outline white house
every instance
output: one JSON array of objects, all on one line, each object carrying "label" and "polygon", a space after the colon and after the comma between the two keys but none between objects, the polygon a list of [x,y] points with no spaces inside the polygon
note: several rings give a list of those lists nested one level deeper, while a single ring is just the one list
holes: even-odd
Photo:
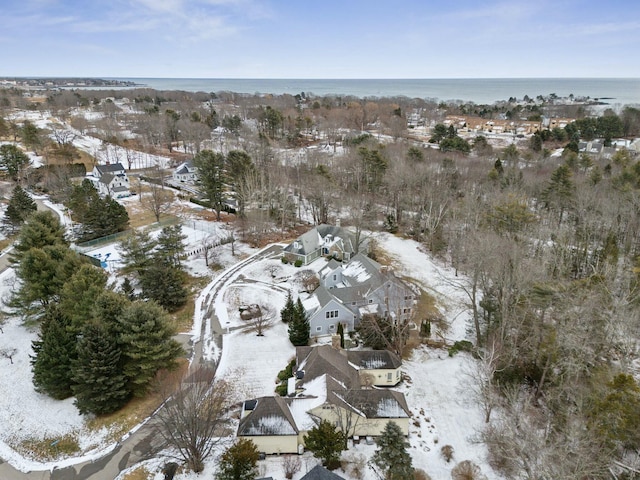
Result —
[{"label": "white house", "polygon": [[295,241],[288,245],[283,250],[283,256],[291,261],[301,260],[305,266],[320,257],[327,257],[336,258],[343,261],[347,261],[358,252],[367,252],[367,243],[355,237],[357,236],[347,229],[337,226],[323,224],[315,227],[299,237]]},{"label": "white house", "polygon": [[197,169],[191,160],[183,163],[178,166],[173,173],[173,180],[177,182],[184,183],[194,183],[197,179]]},{"label": "white house", "polygon": [[130,182],[125,169],[119,161],[118,163],[102,165],[96,165],[92,172],[94,184],[100,195],[107,196],[114,198],[121,198],[130,196]]},{"label": "white house", "polygon": [[390,316],[397,321],[411,319],[416,301],[416,295],[411,288],[395,276],[392,271],[359,252],[347,263],[340,263],[331,259],[319,273],[320,285],[309,298],[302,301],[309,318],[311,336],[319,336],[336,333],[338,323],[342,323],[346,331],[353,330],[364,315],[370,314],[385,317]]}]

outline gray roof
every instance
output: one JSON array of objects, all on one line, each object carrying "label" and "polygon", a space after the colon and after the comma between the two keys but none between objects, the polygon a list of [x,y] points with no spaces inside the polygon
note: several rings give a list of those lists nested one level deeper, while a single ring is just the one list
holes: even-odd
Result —
[{"label": "gray roof", "polygon": [[291,412],[283,398],[277,396],[275,397],[262,397],[252,400],[244,402],[243,409],[251,411],[239,422],[237,436],[261,436],[284,435],[297,435],[299,432]]},{"label": "gray roof", "polygon": [[110,173],[103,173],[99,179],[100,182],[108,186],[115,177],[115,175]]},{"label": "gray roof", "polygon": [[344,480],[342,477],[330,471],[321,465],[317,465],[304,475],[300,480]]},{"label": "gray roof", "polygon": [[346,354],[341,350],[339,350],[329,345],[323,345],[315,347],[296,347],[296,363],[298,370],[302,370],[304,373],[302,384],[306,383],[325,374],[344,384],[353,387],[359,387],[359,377],[357,371],[349,365]]},{"label": "gray roof", "polygon": [[[285,252],[301,255],[307,255],[321,248],[324,244],[326,236],[331,235],[331,239],[339,239],[341,250],[352,254],[355,250],[355,236],[350,232],[344,228],[330,225],[323,224],[315,227],[302,235],[297,239],[286,247],[284,249]],[[298,248],[295,248],[297,242]]]},{"label": "gray roof", "polygon": [[401,359],[395,354],[387,350],[350,350],[346,352],[348,360],[359,368],[368,370],[373,369],[394,369],[399,368],[402,364]]},{"label": "gray roof", "polygon": [[117,163],[102,165],[96,165],[96,168],[100,175],[103,175],[107,173],[112,173],[116,172],[123,171],[125,170],[124,166],[119,162],[115,162]]},{"label": "gray roof", "polygon": [[394,390],[393,389],[356,389],[346,390],[342,389],[333,391],[328,394],[327,399],[329,402],[350,409],[357,413],[362,414],[367,418],[406,418],[410,417],[410,410],[403,394]]}]

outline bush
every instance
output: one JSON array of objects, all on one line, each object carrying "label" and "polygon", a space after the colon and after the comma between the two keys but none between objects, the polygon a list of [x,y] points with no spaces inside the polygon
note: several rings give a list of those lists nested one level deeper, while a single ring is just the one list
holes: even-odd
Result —
[{"label": "bush", "polygon": [[283,397],[288,395],[288,386],[287,381],[284,381],[277,386],[276,385],[275,392],[276,394]]},{"label": "bush", "polygon": [[415,469],[414,472],[414,480],[431,480],[431,477],[424,470],[420,469]]},{"label": "bush", "polygon": [[443,445],[441,449],[441,454],[444,459],[448,463],[452,460],[454,451],[453,447],[450,445]]},{"label": "bush", "polygon": [[463,340],[461,341],[456,341],[451,348],[450,346],[448,353],[451,358],[456,354],[461,351],[467,352],[471,352],[473,349],[473,344],[469,341]]},{"label": "bush", "polygon": [[294,266],[298,268],[302,266],[303,265],[303,261],[301,259],[297,259],[294,264]]},{"label": "bush", "polygon": [[453,480],[486,480],[487,478],[481,471],[479,466],[468,460],[466,460],[461,462],[453,468],[451,472],[451,476]]},{"label": "bush", "polygon": [[293,368],[295,364],[295,359],[292,359],[283,370],[280,371],[277,376],[278,380],[282,382],[293,376]]},{"label": "bush", "polygon": [[287,264],[289,263],[287,258],[288,257],[285,256],[281,257],[281,260],[283,264]]}]

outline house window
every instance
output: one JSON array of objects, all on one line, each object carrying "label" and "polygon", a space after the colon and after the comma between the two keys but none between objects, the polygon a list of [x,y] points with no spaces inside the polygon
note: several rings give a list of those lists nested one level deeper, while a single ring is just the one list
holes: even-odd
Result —
[{"label": "house window", "polygon": [[387,375],[387,381],[392,381],[392,374],[390,371]]},{"label": "house window", "polygon": [[328,311],[326,313],[326,319],[330,318],[330,313],[332,312]]},{"label": "house window", "polygon": [[329,330],[334,330],[335,328],[335,324],[331,324],[329,327]]},{"label": "house window", "polygon": [[373,299],[369,299],[368,302],[370,304],[374,303],[373,302]]},{"label": "house window", "polygon": [[320,332],[322,331],[322,327],[321,326],[317,326],[316,328],[316,332]]},{"label": "house window", "polygon": [[337,280],[337,276],[335,273],[333,276],[333,281],[336,281]]}]

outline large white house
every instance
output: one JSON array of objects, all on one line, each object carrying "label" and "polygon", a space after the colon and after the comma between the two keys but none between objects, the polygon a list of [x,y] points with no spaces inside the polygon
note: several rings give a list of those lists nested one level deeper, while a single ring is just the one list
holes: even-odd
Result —
[{"label": "large white house", "polygon": [[122,198],[130,196],[130,183],[124,167],[119,161],[118,163],[102,165],[96,165],[92,172],[93,178],[92,180],[99,194],[103,196],[110,196],[113,198]]},{"label": "large white house", "polygon": [[337,333],[338,324],[342,323],[346,331],[353,331],[365,314],[377,315],[381,317],[390,317],[397,321],[403,321],[412,317],[417,296],[411,288],[395,276],[390,269],[381,265],[365,255],[359,253],[344,264],[333,259],[319,272],[320,285],[308,298],[302,301],[309,318],[310,328],[310,336],[319,336]]},{"label": "large white house", "polygon": [[192,184],[196,182],[197,178],[197,169],[191,160],[183,163],[178,166],[173,173],[173,179],[175,182]]}]

